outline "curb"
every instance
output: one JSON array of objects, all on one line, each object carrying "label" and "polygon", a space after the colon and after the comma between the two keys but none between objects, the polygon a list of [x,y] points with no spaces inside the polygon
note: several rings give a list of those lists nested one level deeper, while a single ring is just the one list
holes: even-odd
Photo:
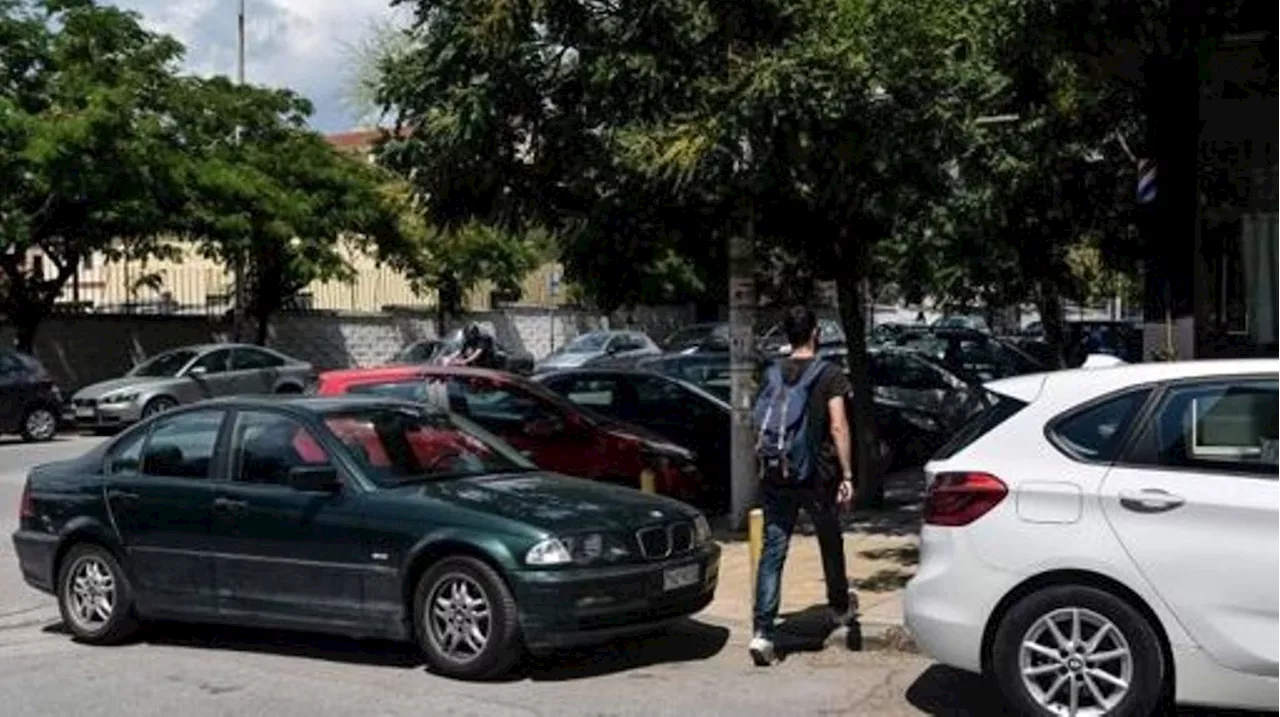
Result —
[{"label": "curb", "polygon": [[[893,652],[907,654],[921,654],[919,648],[908,630],[902,624],[863,621],[855,624],[860,632],[834,630],[823,639],[822,649],[841,647],[857,652]],[[691,618],[729,628],[733,634],[741,636],[743,645],[751,632],[751,626],[741,621],[703,614],[694,614]]]}]

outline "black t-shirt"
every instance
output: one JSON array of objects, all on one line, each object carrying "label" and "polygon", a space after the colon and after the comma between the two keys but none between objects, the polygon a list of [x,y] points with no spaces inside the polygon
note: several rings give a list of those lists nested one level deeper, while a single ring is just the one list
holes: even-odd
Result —
[{"label": "black t-shirt", "polygon": [[469,353],[471,350],[479,349],[480,353],[476,360],[472,362],[472,366],[483,368],[499,368],[496,366],[497,360],[493,338],[483,333],[470,338],[464,346],[464,351]]},{"label": "black t-shirt", "polygon": [[840,471],[838,457],[830,431],[829,401],[834,398],[847,396],[851,389],[849,381],[837,364],[821,359],[788,359],[783,360],[781,366],[784,381],[789,384],[797,382],[813,360],[823,362],[822,372],[812,385],[807,406],[808,435],[815,444],[813,453],[817,458],[817,477],[824,483],[838,482]]}]

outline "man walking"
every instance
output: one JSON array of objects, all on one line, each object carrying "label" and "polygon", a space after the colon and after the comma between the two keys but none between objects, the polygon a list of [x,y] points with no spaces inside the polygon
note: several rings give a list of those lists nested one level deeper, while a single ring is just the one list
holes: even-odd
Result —
[{"label": "man walking", "polygon": [[818,326],[814,313],[804,306],[789,309],[782,324],[792,351],[768,369],[754,412],[765,528],[764,543],[757,572],[753,638],[748,649],[756,665],[765,666],[775,661],[773,629],[780,603],[780,580],[794,526],[801,508],[809,515],[818,536],[828,594],[828,606],[836,626],[848,626],[855,618],[850,602],[839,510],[849,505],[854,495],[850,434],[844,403],[851,386],[838,366],[816,357]]}]

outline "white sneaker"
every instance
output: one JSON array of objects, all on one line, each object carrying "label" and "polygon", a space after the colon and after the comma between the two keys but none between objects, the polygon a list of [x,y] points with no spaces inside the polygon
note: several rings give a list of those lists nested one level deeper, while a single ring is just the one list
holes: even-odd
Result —
[{"label": "white sneaker", "polygon": [[775,651],[773,642],[764,636],[757,633],[752,639],[749,645],[749,652],[756,666],[762,667],[771,665],[776,659]]}]

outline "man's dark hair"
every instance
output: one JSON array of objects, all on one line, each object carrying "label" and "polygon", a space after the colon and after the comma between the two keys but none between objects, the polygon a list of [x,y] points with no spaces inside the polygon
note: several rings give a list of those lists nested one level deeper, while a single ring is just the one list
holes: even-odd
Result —
[{"label": "man's dark hair", "polygon": [[813,311],[806,306],[792,306],[786,313],[782,322],[782,328],[792,349],[808,344],[814,337],[814,332],[817,327],[817,320]]}]

